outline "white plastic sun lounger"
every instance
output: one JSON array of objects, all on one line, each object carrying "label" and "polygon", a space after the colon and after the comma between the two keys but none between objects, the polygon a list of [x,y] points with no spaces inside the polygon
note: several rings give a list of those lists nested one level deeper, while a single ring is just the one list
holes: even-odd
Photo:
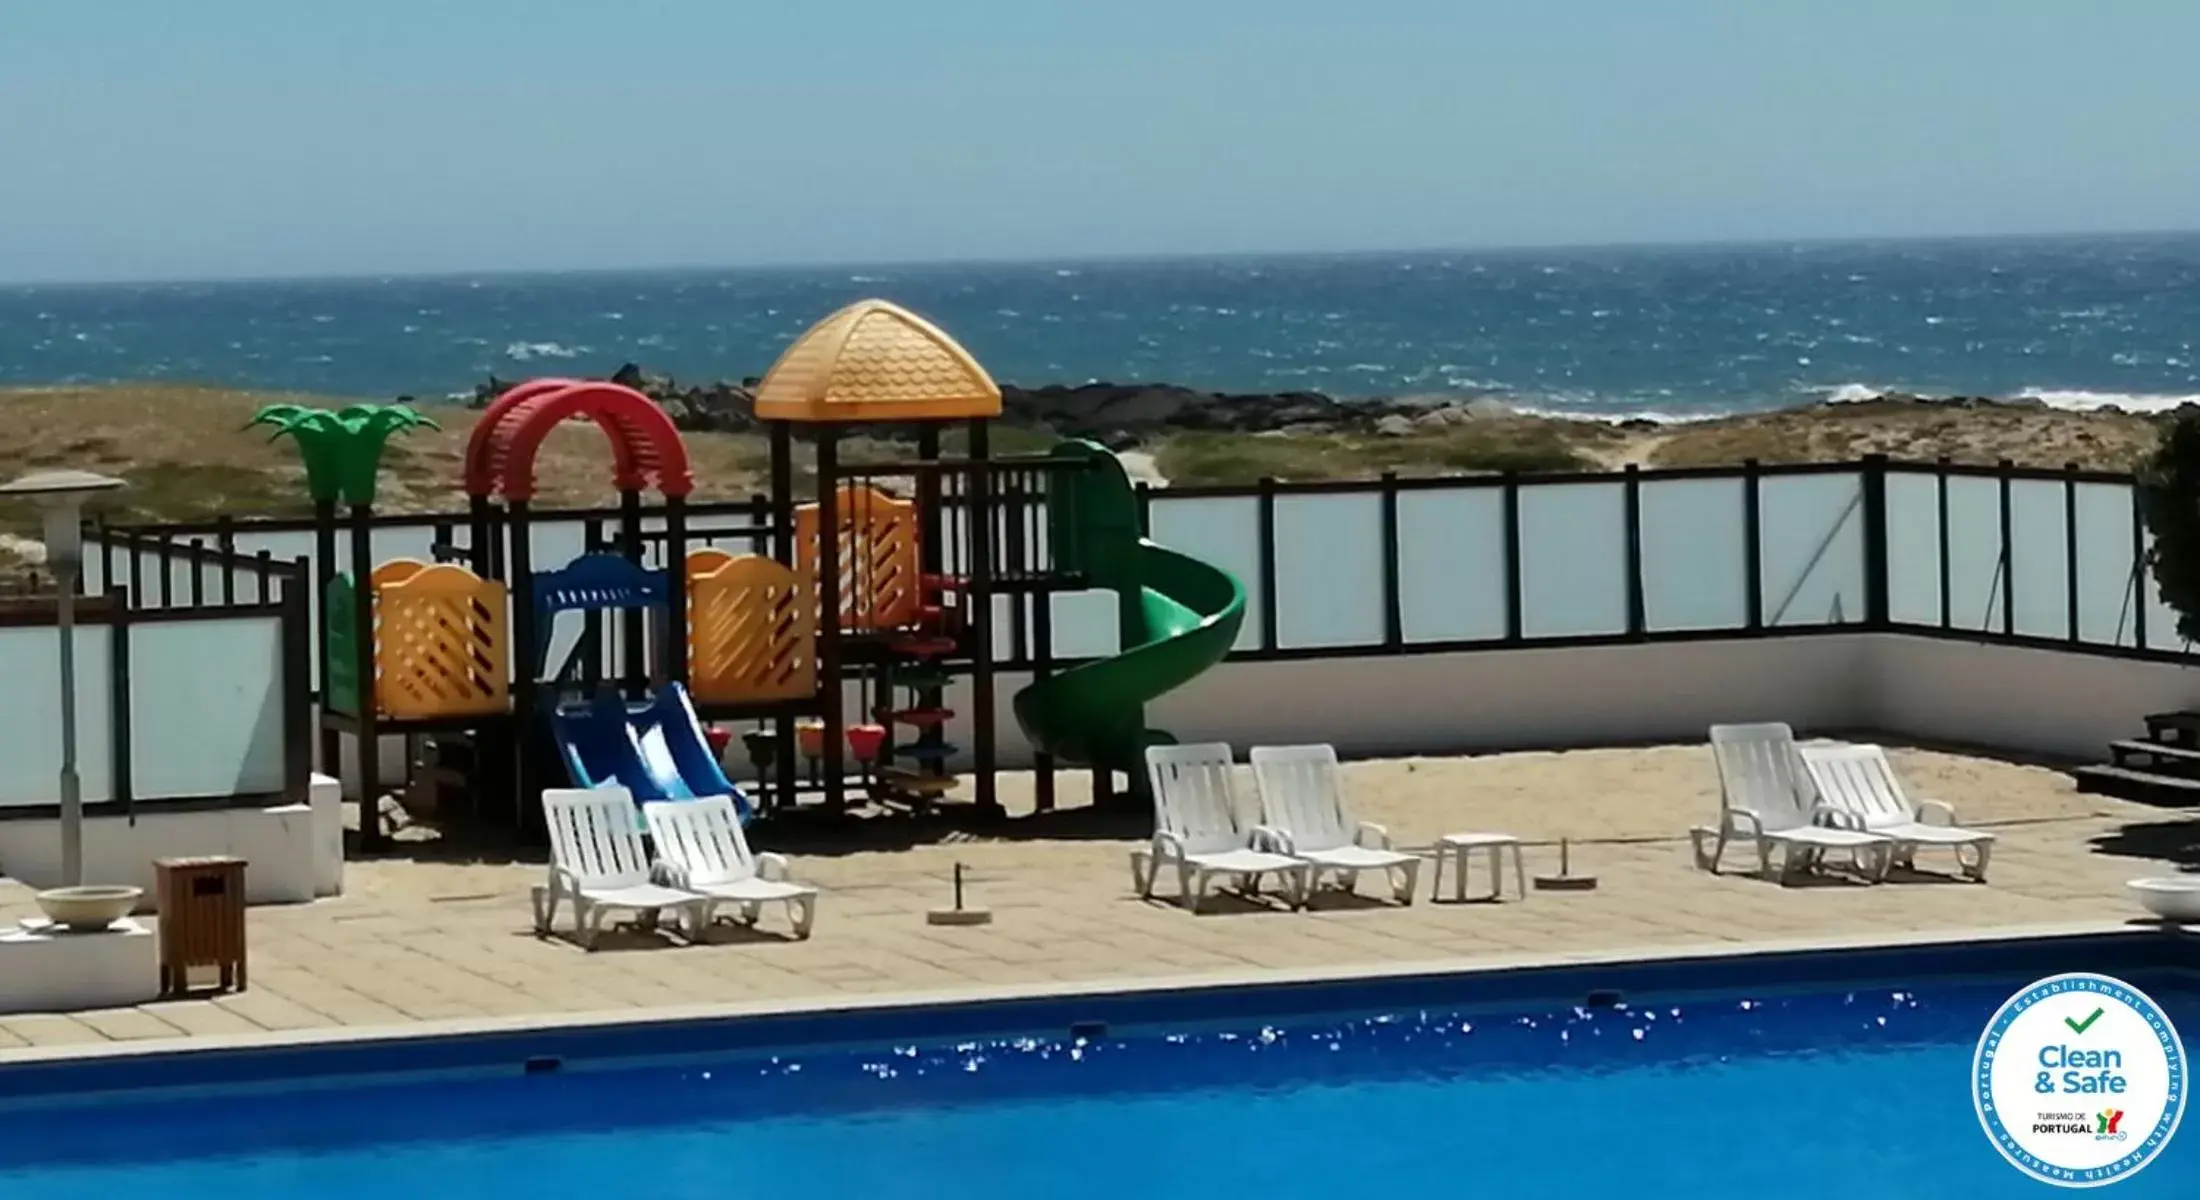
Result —
[{"label": "white plastic sun lounger", "polygon": [[1932,799],[1912,803],[1880,747],[1875,745],[1828,745],[1801,747],[1802,758],[1822,800],[1836,810],[1853,816],[1865,831],[1894,839],[1893,865],[1914,870],[1914,857],[1919,848],[1932,847],[1953,849],[1961,874],[1975,881],[1984,882],[1996,835],[1957,826],[1953,807]]},{"label": "white plastic sun lounger", "polygon": [[542,801],[552,843],[547,883],[532,890],[537,936],[549,935],[561,899],[570,898],[574,908],[576,938],[585,949],[593,949],[606,913],[619,910],[635,911],[652,923],[663,909],[676,909],[688,918],[687,937],[699,937],[712,902],[707,896],[654,883],[630,792],[622,786],[593,789],[545,789]]},{"label": "white plastic sun lounger", "polygon": [[1286,879],[1286,898],[1293,908],[1304,906],[1311,867],[1304,860],[1258,848],[1239,822],[1231,783],[1232,755],[1227,744],[1148,747],[1146,757],[1155,811],[1155,833],[1149,850],[1132,852],[1133,882],[1141,898],[1151,898],[1157,876],[1165,866],[1173,866],[1178,874],[1180,903],[1196,912],[1202,904],[1213,875],[1237,876],[1244,891],[1257,894],[1261,875],[1275,873]]},{"label": "white plastic sun lounger", "polygon": [[[774,853],[752,854],[730,796],[714,796],[696,800],[647,802],[642,807],[658,857],[657,870],[662,882],[708,897],[713,905],[723,902],[737,905],[739,923],[754,926],[765,902],[785,903],[795,937],[807,939],[814,923],[817,889],[787,880],[788,860]],[[706,910],[707,921],[714,910]]]},{"label": "white plastic sun lounger", "polygon": [[[1717,826],[1696,826],[1690,833],[1697,865],[1716,874],[1729,841],[1750,841],[1757,848],[1760,874],[1769,879],[1784,879],[1803,869],[1821,867],[1827,851],[1844,851],[1853,867],[1874,881],[1883,877],[1891,861],[1895,842],[1881,835],[1842,825],[1855,824],[1817,801],[1788,725],[1779,723],[1711,727],[1710,738],[1721,787],[1721,810]],[[1780,852],[1780,872],[1773,872],[1774,851]]]},{"label": "white plastic sun lounger", "polygon": [[1329,744],[1282,747],[1256,747],[1249,753],[1263,816],[1254,836],[1274,849],[1312,864],[1307,886],[1316,887],[1324,871],[1334,871],[1346,891],[1354,890],[1361,871],[1383,871],[1391,877],[1395,899],[1402,904],[1412,903],[1421,859],[1395,850],[1383,826],[1350,818],[1340,786],[1337,756]]}]

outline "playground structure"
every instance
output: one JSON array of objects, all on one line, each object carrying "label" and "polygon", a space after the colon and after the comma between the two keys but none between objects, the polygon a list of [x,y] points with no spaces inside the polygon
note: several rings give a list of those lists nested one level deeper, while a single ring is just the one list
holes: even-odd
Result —
[{"label": "playground structure", "polygon": [[[1044,455],[992,456],[988,424],[1001,413],[1000,390],[968,351],[918,315],[873,299],[831,314],[791,345],[758,386],[754,407],[770,441],[770,490],[764,519],[693,531],[687,501],[696,483],[678,429],[641,393],[609,383],[544,378],[516,386],[491,404],[474,426],[463,463],[469,509],[431,561],[373,561],[372,463],[351,462],[314,495],[322,673],[321,762],[338,763],[344,735],[357,738],[360,796],[379,797],[378,738],[391,735],[463,743],[471,753],[464,801],[482,821],[534,833],[543,787],[620,782],[641,799],[733,793],[745,818],[808,803],[842,813],[854,792],[893,807],[930,811],[960,785],[954,766],[968,764],[972,812],[995,816],[995,621],[1047,623],[1054,594],[1102,587],[1118,592],[1122,654],[1083,664],[1034,663],[1036,680],[1014,698],[1013,715],[1041,756],[1040,792],[1050,797],[1055,762],[1093,767],[1096,795],[1112,796],[1117,770],[1140,790],[1142,747],[1168,736],[1145,728],[1144,705],[1222,660],[1245,617],[1244,590],[1226,572],[1143,540],[1135,494],[1114,455],[1095,445],[1069,442]],[[557,426],[586,420],[606,436],[618,498],[616,538],[554,568],[538,567],[531,524],[536,452]],[[872,423],[913,433],[913,459],[843,462],[846,431]],[[756,777],[750,797],[723,774],[728,734],[716,722],[751,722],[740,741]],[[950,690],[968,707],[969,749],[947,744]],[[363,457],[408,421],[345,410],[375,434]],[[814,499],[796,503],[797,444],[813,463]],[[567,613],[580,631],[561,659],[554,652]],[[746,540],[752,553],[729,553],[717,540]],[[942,449],[959,432],[960,454]]]},{"label": "playground structure", "polygon": [[[2200,795],[2172,753],[2135,761],[2178,727],[2191,725],[2190,649],[2149,572],[2141,485],[2114,472],[1886,460],[1303,482],[1138,491],[1126,502],[1108,458],[1071,445],[975,480],[966,466],[860,477],[855,439],[840,441],[830,497],[869,487],[916,506],[927,479],[943,531],[918,549],[920,602],[929,560],[969,582],[903,631],[889,682],[857,658],[885,637],[842,628],[840,752],[846,766],[917,764],[883,754],[887,732],[922,740],[876,712],[922,711],[926,688],[945,686],[946,739],[974,747],[942,764],[962,776],[954,800],[975,791],[971,590],[987,585],[1006,608],[993,641],[996,668],[1021,691],[998,727],[998,764],[1033,769],[1034,809],[1050,808],[1049,767],[1153,737],[1106,699],[1125,657],[1148,665],[1120,687],[1159,698],[1148,712],[1187,740],[1248,746],[1325,742],[1358,757],[1691,740],[1707,725],[1776,713],[1798,727],[1890,733],[2077,760],[2109,745],[2119,764],[2079,778],[2166,803]],[[530,683],[510,625],[521,618],[504,505],[484,505],[490,540],[472,539],[467,514],[372,514],[339,523],[336,487],[317,521],[274,517],[87,530],[86,583],[111,636],[85,635],[114,704],[86,706],[86,802],[111,829],[153,830],[152,814],[190,828],[190,849],[223,844],[240,810],[271,820],[305,796],[314,766],[358,778],[315,739],[315,699],[344,695],[342,674],[314,661],[348,633],[352,696],[361,677],[357,626],[313,613],[347,526],[369,583],[381,563],[384,600],[441,591],[426,566],[456,566],[481,603],[440,601],[452,626],[479,623],[480,674],[479,716],[402,716],[404,677],[368,658],[380,730],[476,741],[474,760],[439,798],[436,766],[414,771],[406,805],[520,821],[514,710],[531,693],[539,779],[567,775],[547,712],[588,712],[593,686],[610,680],[626,712],[598,705],[607,739],[657,766],[666,791],[710,786],[666,740],[677,731],[766,766],[746,796],[766,814],[826,794],[824,599],[725,614],[813,621],[805,654],[751,676],[789,689],[738,731],[702,702],[684,726],[649,711],[676,665],[620,653],[626,611],[563,614]],[[720,579],[797,566],[791,532],[749,537],[722,527],[794,530],[794,503],[759,495],[693,502],[685,603],[699,660],[714,607],[696,580],[745,557],[771,560]],[[529,560],[562,569],[600,549],[629,569],[618,508],[542,509],[526,537]],[[7,730],[0,807],[50,806],[54,735],[32,711]],[[312,436],[368,438],[412,418],[309,410],[289,418]],[[972,570],[967,504],[982,487],[994,500],[993,568]],[[28,849],[52,844],[51,825],[0,822],[0,866],[22,873]],[[1168,683],[1221,648],[1173,651],[1242,621],[1228,664],[1167,695]],[[23,680],[54,659],[53,646],[18,628],[9,668]],[[642,570],[662,570],[670,513],[644,509]],[[402,629],[398,604],[333,608]],[[874,769],[842,773],[842,800],[879,785]],[[313,845],[342,846],[334,796]],[[396,779],[396,736],[379,736],[382,779]],[[348,760],[356,716],[328,716]],[[439,673],[414,691],[466,695]],[[1202,559],[1182,564],[1136,533]]]}]

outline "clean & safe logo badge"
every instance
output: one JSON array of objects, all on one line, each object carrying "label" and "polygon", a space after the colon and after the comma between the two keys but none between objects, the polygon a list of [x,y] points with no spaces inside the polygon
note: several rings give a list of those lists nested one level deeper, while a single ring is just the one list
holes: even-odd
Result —
[{"label": "clean & safe logo badge", "polygon": [[2080,973],[2045,978],[2012,996],[1991,1019],[1974,1058],[1973,1097],[1982,1126],[1998,1150],[2016,1167],[2042,1181],[2070,1188],[2109,1184],[2141,1170],[2165,1148],[2183,1116],[2186,1082],[2184,1051],[2175,1028],[2156,1002],[2129,984],[2107,976]]}]

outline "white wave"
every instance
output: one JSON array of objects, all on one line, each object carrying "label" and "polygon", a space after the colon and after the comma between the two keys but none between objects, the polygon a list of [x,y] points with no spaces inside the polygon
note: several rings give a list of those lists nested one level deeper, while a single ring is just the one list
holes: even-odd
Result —
[{"label": "white wave", "polygon": [[1730,412],[1677,413],[1654,409],[1638,409],[1611,411],[1560,408],[1531,404],[1510,405],[1512,411],[1520,415],[1549,419],[1568,420],[1615,425],[1636,422],[1645,422],[1663,425],[1679,425],[1719,420],[1738,414]]},{"label": "white wave", "polygon": [[2028,388],[2020,390],[2020,398],[2036,400],[2053,408],[2071,411],[2091,411],[2112,408],[2138,413],[2154,413],[2167,412],[2188,404],[2200,404],[2200,394],[2122,393],[2108,393],[2079,390]]},{"label": "white wave", "polygon": [[[2032,387],[2017,390],[2013,399],[2037,401],[2049,407],[2068,411],[2083,412],[2113,408],[2135,413],[2156,413],[2170,411],[2187,404],[2200,404],[2200,393],[2120,393]],[[1915,389],[1877,386],[1853,382],[1819,390],[1825,403],[1859,403],[1872,401],[1886,394],[1921,395]]]},{"label": "white wave", "polygon": [[504,356],[515,361],[528,361],[539,358],[556,359],[570,359],[578,357],[586,348],[571,348],[556,342],[512,342],[504,348]]},{"label": "white wave", "polygon": [[1888,390],[1869,385],[1851,382],[1842,384],[1825,392],[1824,397],[1826,403],[1860,403],[1875,400]]}]

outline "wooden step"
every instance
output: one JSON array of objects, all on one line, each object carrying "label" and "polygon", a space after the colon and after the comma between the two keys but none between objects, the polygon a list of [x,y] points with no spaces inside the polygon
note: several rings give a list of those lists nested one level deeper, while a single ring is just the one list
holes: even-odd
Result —
[{"label": "wooden step", "polygon": [[[2200,711],[2185,710],[2150,714],[2143,718],[2149,737],[2156,740],[2191,741],[2200,733]],[[2164,739],[2162,734],[2166,731],[2174,732],[2175,738]]]},{"label": "wooden step", "polygon": [[889,767],[879,772],[878,781],[885,790],[923,801],[935,800],[953,789],[959,782],[956,777],[937,775],[905,768]]},{"label": "wooden step", "polygon": [[918,659],[930,659],[954,653],[959,645],[956,639],[942,635],[913,635],[897,639],[889,644],[889,649],[897,654]]},{"label": "wooden step", "polygon": [[[953,710],[942,708],[913,708],[894,710],[884,706],[874,709],[874,715],[882,719],[922,728],[935,728],[943,725],[955,716]],[[2200,758],[2200,753],[2195,753],[2194,757]]]},{"label": "wooden step", "polygon": [[951,678],[945,670],[930,666],[917,666],[901,665],[893,668],[891,675],[892,686],[918,691],[943,689],[949,685]]},{"label": "wooden step", "polygon": [[2133,756],[2145,756],[2153,760],[2153,766],[2200,769],[2200,749],[2148,740],[2130,739],[2110,743],[2115,766],[2127,765],[2127,759]]},{"label": "wooden step", "polygon": [[2179,807],[2200,805],[2200,780],[2165,775],[2108,764],[2075,767],[2070,771],[2081,792],[2106,794],[2162,806]]}]

